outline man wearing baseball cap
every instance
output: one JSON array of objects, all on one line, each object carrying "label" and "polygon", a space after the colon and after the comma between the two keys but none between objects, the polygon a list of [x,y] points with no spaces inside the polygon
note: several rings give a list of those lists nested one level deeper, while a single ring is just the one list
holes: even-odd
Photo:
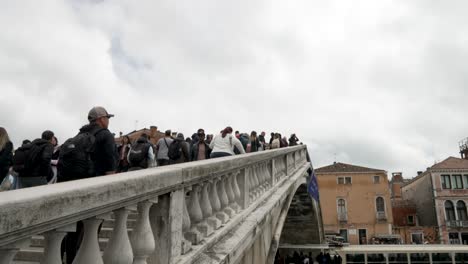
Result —
[{"label": "man wearing baseball cap", "polygon": [[[64,181],[75,180],[88,177],[108,175],[116,173],[117,159],[114,137],[108,129],[109,123],[109,119],[115,115],[113,115],[108,113],[104,107],[96,106],[91,109],[88,114],[88,119],[89,123],[81,128],[79,133],[75,138],[83,134],[91,134],[95,137],[94,144],[94,151],[89,155],[92,162],[94,171],[92,175],[88,175],[84,177],[80,177],[77,175],[59,175],[58,181]],[[69,232],[65,239],[65,250],[67,254],[67,263],[72,263],[79,249],[81,238],[83,235],[83,224],[80,220],[77,224],[76,232]]]}]

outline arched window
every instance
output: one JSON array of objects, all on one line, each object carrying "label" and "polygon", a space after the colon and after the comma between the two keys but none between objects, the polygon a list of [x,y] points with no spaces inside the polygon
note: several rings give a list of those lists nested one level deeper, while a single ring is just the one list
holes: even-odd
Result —
[{"label": "arched window", "polygon": [[346,214],[346,204],[344,199],[338,199],[338,213],[341,214]]},{"label": "arched window", "polygon": [[467,212],[465,203],[461,200],[457,202],[457,212],[459,220],[465,221],[468,220]]},{"label": "arched window", "polygon": [[455,215],[454,207],[452,202],[450,201],[446,201],[445,204],[446,220],[450,221],[454,221],[456,220]]},{"label": "arched window", "polygon": [[377,197],[376,202],[377,213],[378,212],[385,212],[385,203],[383,198],[381,197]]}]

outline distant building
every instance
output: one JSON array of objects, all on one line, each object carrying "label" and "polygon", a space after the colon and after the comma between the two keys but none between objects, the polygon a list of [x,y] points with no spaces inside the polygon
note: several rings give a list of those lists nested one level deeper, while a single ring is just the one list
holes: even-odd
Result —
[{"label": "distant building", "polygon": [[449,157],[443,161],[432,166],[406,184],[402,186],[402,199],[412,201],[416,206],[419,222],[423,226],[438,226],[438,237],[441,243],[446,244],[468,244],[468,220],[466,204],[468,203],[468,160],[453,157]]},{"label": "distant building", "polygon": [[324,231],[329,234],[331,233],[340,234],[349,244],[365,244],[372,243],[376,241],[386,242],[398,240],[398,236],[392,235],[392,224],[393,220],[390,202],[390,195],[389,184],[386,171],[336,162],[331,165],[316,169],[315,172],[317,176],[320,193],[320,200],[322,212]]},{"label": "distant building", "polygon": [[419,222],[419,218],[416,205],[412,200],[403,200],[401,192],[401,187],[411,180],[403,179],[401,172],[392,173],[392,178],[390,182],[392,211],[393,215],[393,233],[400,235],[403,244],[422,244],[429,243],[431,244],[438,243],[437,227],[436,225],[428,226],[421,226]]},{"label": "distant building", "polygon": [[119,137],[115,139],[116,144],[120,145],[122,142],[124,136],[128,136],[130,139],[131,143],[133,143],[143,134],[147,134],[149,137],[149,139],[152,144],[156,144],[157,142],[160,138],[164,137],[164,133],[163,133],[159,131],[158,130],[156,126],[151,126],[150,129],[145,128],[138,130],[136,130],[124,135],[121,131],[121,133]]}]

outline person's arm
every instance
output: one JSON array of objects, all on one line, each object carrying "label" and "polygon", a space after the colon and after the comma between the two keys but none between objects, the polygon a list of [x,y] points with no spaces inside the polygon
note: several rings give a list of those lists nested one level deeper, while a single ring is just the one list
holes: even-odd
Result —
[{"label": "person's arm", "polygon": [[244,148],[242,144],[236,137],[232,137],[233,142],[234,146],[236,146],[239,151],[241,154],[245,154],[246,153]]},{"label": "person's arm", "polygon": [[7,167],[11,166],[12,162],[13,152],[13,145],[11,142],[7,142],[4,147],[3,151],[0,152],[1,155],[0,160],[0,165],[2,165],[2,167]]},{"label": "person's arm", "polygon": [[215,148],[214,147],[214,142],[217,138],[219,136],[215,136],[211,141],[209,147],[211,149]]},{"label": "person's arm", "polygon": [[116,157],[115,153],[116,151],[115,147],[114,138],[108,129],[105,133],[100,133],[102,136],[100,144],[102,144],[103,148],[103,154],[104,156],[102,160],[103,164],[102,165],[103,170],[105,173],[107,175],[116,173]]},{"label": "person's arm", "polygon": [[155,157],[154,153],[153,148],[151,145],[148,150],[148,157],[151,164],[154,162]]},{"label": "person's arm", "polygon": [[130,164],[130,156],[131,148],[129,148],[129,151],[128,151],[126,159],[127,159],[128,164]]}]

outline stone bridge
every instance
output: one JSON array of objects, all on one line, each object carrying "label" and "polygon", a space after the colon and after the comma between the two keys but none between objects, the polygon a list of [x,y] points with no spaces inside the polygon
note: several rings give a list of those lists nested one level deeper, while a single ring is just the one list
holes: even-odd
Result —
[{"label": "stone bridge", "polygon": [[73,264],[126,263],[273,263],[289,208],[297,189],[305,182],[310,163],[306,159],[306,146],[291,147],[223,158],[174,165],[33,188],[0,193],[0,263],[38,263],[57,264],[61,263],[60,245],[67,232],[74,231],[79,220],[84,222],[84,239]]}]

